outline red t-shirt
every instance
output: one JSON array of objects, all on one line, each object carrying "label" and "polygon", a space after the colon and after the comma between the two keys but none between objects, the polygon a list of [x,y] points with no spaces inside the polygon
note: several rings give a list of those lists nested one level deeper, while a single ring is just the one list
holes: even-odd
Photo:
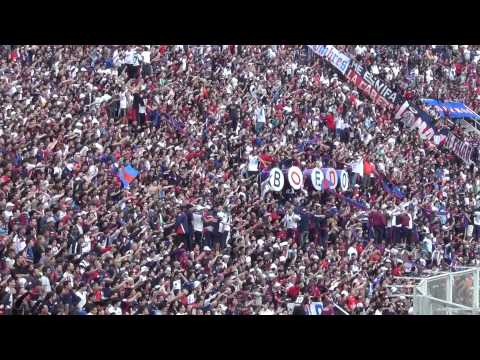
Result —
[{"label": "red t-shirt", "polygon": [[325,121],[326,123],[328,128],[334,130],[335,128],[335,123],[333,114],[329,114],[325,117]]},{"label": "red t-shirt", "polygon": [[266,168],[268,169],[274,161],[274,158],[268,154],[264,153],[259,156],[260,160],[260,170],[262,170]]},{"label": "red t-shirt", "polygon": [[356,300],[355,296],[351,295],[347,297],[347,308],[348,306],[349,310],[353,310],[357,304],[357,300]]},{"label": "red t-shirt", "polygon": [[300,289],[297,285],[293,285],[295,286],[291,286],[287,291],[287,294],[290,298],[295,299],[299,296],[300,290]]}]

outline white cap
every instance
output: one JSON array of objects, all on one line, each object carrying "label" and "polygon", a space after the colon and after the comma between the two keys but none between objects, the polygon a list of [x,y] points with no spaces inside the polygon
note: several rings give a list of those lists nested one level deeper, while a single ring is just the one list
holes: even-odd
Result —
[{"label": "white cap", "polygon": [[211,251],[210,247],[206,246],[204,246],[203,250],[206,251]]}]

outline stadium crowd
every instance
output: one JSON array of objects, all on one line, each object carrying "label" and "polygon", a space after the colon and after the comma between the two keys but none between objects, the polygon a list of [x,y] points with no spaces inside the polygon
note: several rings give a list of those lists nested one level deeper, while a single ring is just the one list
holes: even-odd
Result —
[{"label": "stadium crowd", "polygon": [[[166,315],[211,315],[286,314],[308,312],[311,303],[321,303],[322,314],[412,314],[409,276],[417,277],[443,270],[480,265],[480,179],[476,165],[467,166],[448,149],[420,139],[417,132],[405,128],[392,111],[376,106],[347,82],[335,68],[303,46],[2,46],[0,61],[0,211],[0,314]],[[480,48],[475,46],[364,46],[338,46],[372,70],[408,99],[431,98],[459,99],[476,111],[480,110],[480,77],[477,71]],[[349,171],[350,187],[344,194],[363,206],[353,206],[334,191],[317,191],[307,186],[297,192],[286,183],[282,192],[265,191],[261,173],[275,167],[286,169],[293,165],[305,169],[330,167]],[[399,198],[383,190],[381,179],[397,184],[403,195]],[[132,178],[122,178],[121,173],[129,165],[139,172]],[[362,162],[363,175],[352,171],[352,164]]]}]

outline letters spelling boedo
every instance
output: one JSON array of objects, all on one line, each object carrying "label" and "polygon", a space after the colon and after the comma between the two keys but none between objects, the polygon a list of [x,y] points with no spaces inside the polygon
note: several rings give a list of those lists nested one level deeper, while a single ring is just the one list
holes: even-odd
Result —
[{"label": "letters spelling boedo", "polygon": [[306,169],[302,172],[300,168],[295,166],[283,171],[277,167],[270,170],[268,177],[269,184],[273,191],[282,191],[285,183],[285,179],[284,173],[286,173],[290,185],[293,189],[298,190],[305,184],[314,188],[315,190],[320,191],[327,189],[335,189],[338,185],[341,191],[347,191],[349,187],[349,176],[347,170],[338,170],[331,168],[320,168]]}]

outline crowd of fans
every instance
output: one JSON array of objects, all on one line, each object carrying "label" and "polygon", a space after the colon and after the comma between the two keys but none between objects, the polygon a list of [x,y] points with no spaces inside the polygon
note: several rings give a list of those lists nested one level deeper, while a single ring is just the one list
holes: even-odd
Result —
[{"label": "crowd of fans", "polygon": [[[284,314],[307,311],[311,303],[321,303],[322,314],[412,314],[412,303],[407,291],[415,282],[407,279],[438,271],[480,265],[480,180],[476,165],[467,166],[446,148],[420,139],[417,132],[405,128],[392,111],[379,108],[347,82],[335,68],[304,46],[2,46],[0,61],[0,210],[0,314],[168,315]],[[461,100],[476,111],[480,110],[480,77],[477,71],[480,48],[473,46],[364,46],[337,46],[376,73],[407,99],[440,98]],[[295,192],[287,183],[282,191],[262,193],[262,171],[293,166],[305,169],[328,167],[347,170],[351,181],[346,196],[367,205],[368,209],[353,207],[334,191],[316,191],[307,186]],[[125,189],[118,172],[129,164],[140,173]],[[384,177],[398,186],[405,195],[401,200],[384,191],[380,181]],[[364,176],[352,172],[352,162],[364,161]]]}]

